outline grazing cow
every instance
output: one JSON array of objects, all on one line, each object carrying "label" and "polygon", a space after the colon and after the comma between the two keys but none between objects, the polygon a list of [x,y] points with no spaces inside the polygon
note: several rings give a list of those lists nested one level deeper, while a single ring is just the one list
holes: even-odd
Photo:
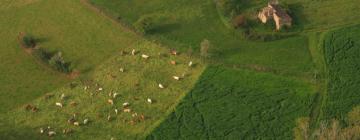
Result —
[{"label": "grazing cow", "polygon": [[149,58],[149,56],[144,54],[142,54],[142,58],[147,59]]},{"label": "grazing cow", "polygon": [[77,103],[73,101],[69,104],[74,107],[75,105],[76,107]]},{"label": "grazing cow", "polygon": [[180,77],[177,76],[173,76],[174,79],[178,81],[180,80]]},{"label": "grazing cow", "polygon": [[145,116],[142,114],[141,113],[140,118],[143,122],[145,120]]},{"label": "grazing cow", "polygon": [[56,102],[55,105],[61,108],[63,107],[63,104],[59,102]]},{"label": "grazing cow", "polygon": [[132,114],[132,117],[135,117],[139,115],[135,112],[135,113]]},{"label": "grazing cow", "polygon": [[120,72],[124,72],[124,68],[120,68]]},{"label": "grazing cow", "polygon": [[171,61],[169,62],[173,65],[176,65],[176,61]]},{"label": "grazing cow", "polygon": [[107,116],[107,120],[110,121],[111,121],[112,118],[110,114]]},{"label": "grazing cow", "polygon": [[42,128],[40,128],[40,133],[43,134],[44,133],[44,129]]},{"label": "grazing cow", "polygon": [[136,50],[134,48],[131,53],[133,55],[135,55],[136,54]]},{"label": "grazing cow", "polygon": [[63,134],[68,134],[72,132],[72,130],[67,128],[65,129],[63,129]]},{"label": "grazing cow", "polygon": [[131,109],[125,108],[127,109],[122,110],[127,113],[131,112]]},{"label": "grazing cow", "polygon": [[90,119],[84,119],[83,124],[86,124],[84,125],[88,124],[89,120]]},{"label": "grazing cow", "polygon": [[161,84],[157,85],[160,87],[158,88],[164,89],[162,88],[166,88]]},{"label": "grazing cow", "polygon": [[38,110],[38,108],[32,105],[28,104],[25,106],[25,108],[27,111],[31,110],[33,112],[37,112]]},{"label": "grazing cow", "polygon": [[128,107],[130,104],[128,102],[124,102],[126,103],[123,103],[123,107]]},{"label": "grazing cow", "polygon": [[112,105],[114,104],[113,100],[112,99],[108,99],[108,103]]},{"label": "grazing cow", "polygon": [[85,90],[89,89],[89,86],[85,86],[84,89]]},{"label": "grazing cow", "polygon": [[55,131],[49,131],[48,134],[49,137],[51,137],[57,134],[56,133]]},{"label": "grazing cow", "polygon": [[175,50],[172,50],[170,53],[173,55],[177,55],[179,53]]},{"label": "grazing cow", "polygon": [[151,104],[152,103],[152,99],[148,98],[147,101],[147,102]]},{"label": "grazing cow", "polygon": [[61,100],[64,100],[66,98],[65,94],[62,94],[61,96]]},{"label": "grazing cow", "polygon": [[191,60],[188,65],[190,67],[192,67],[193,63]]},{"label": "grazing cow", "polygon": [[99,89],[98,87],[98,91],[102,91],[104,89],[100,87]]},{"label": "grazing cow", "polygon": [[118,95],[119,94],[115,92],[113,95],[114,100]]},{"label": "grazing cow", "polygon": [[79,126],[80,124],[80,123],[76,121],[72,124],[75,126]]}]

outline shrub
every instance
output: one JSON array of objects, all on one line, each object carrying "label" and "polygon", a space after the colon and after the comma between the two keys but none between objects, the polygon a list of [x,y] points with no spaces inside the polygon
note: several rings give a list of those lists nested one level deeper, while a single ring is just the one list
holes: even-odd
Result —
[{"label": "shrub", "polygon": [[200,47],[200,56],[204,58],[208,58],[210,56],[209,51],[209,50],[211,46],[211,44],[209,40],[205,39],[201,42]]},{"label": "shrub", "polygon": [[27,34],[23,36],[22,41],[22,45],[27,48],[34,48],[36,45],[36,41],[34,37],[31,35]]},{"label": "shrub", "polygon": [[247,21],[245,16],[243,15],[239,15],[235,17],[234,17],[232,21],[232,24],[234,28],[238,28],[243,27],[244,29],[247,25]]},{"label": "shrub", "polygon": [[163,17],[162,15],[154,14],[147,14],[149,15],[144,15],[139,18],[133,25],[136,30],[141,33],[144,34],[148,33],[150,30],[154,29],[154,26],[158,23],[160,22]]},{"label": "shrub", "polygon": [[49,52],[42,48],[37,48],[39,49],[35,49],[32,54],[34,54],[32,55],[38,58],[44,62],[48,62],[48,61],[52,56],[53,54],[50,52]]},{"label": "shrub", "polygon": [[62,72],[67,73],[71,72],[70,65],[69,63],[65,62],[65,61],[63,57],[61,52],[57,52],[56,54],[51,57],[49,61],[48,60],[49,65]]},{"label": "shrub", "polygon": [[217,7],[219,8],[224,16],[230,16],[231,14],[232,13],[233,13],[236,6],[235,1],[233,0],[216,0]]},{"label": "shrub", "polygon": [[57,53],[50,52],[42,48],[37,48],[39,49],[35,49],[32,54],[39,59],[44,62],[48,64],[55,69],[61,72],[68,73],[70,73],[72,71],[70,67],[70,63],[66,62],[63,57],[61,52],[55,52]]}]

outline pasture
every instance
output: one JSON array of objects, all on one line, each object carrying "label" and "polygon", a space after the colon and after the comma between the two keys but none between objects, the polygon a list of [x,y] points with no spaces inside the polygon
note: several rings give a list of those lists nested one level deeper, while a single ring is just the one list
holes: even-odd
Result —
[{"label": "pasture", "polygon": [[[171,112],[172,112],[179,101],[187,92],[191,90],[197,79],[204,69],[204,65],[197,59],[191,59],[183,55],[172,56],[168,55],[169,50],[159,46],[150,42],[145,41],[136,43],[133,47],[138,51],[135,55],[131,55],[131,49],[123,49],[124,53],[118,52],[111,58],[96,68],[91,77],[83,81],[74,81],[70,85],[48,93],[35,101],[28,104],[39,108],[37,112],[28,111],[23,107],[19,108],[15,111],[6,115],[12,116],[8,121],[18,129],[28,128],[27,132],[33,134],[34,138],[45,139],[49,138],[46,134],[40,135],[40,128],[46,129],[49,125],[57,134],[54,139],[109,139],[113,137],[119,139],[142,139],[166,117]],[[74,115],[72,114],[76,114],[76,120],[80,122],[81,126],[75,126],[67,121]],[[65,134],[62,133],[64,129],[71,129],[73,133]],[[184,77],[178,81],[173,79],[173,75],[182,77],[184,73]],[[141,58],[141,54],[146,54],[150,56],[148,59]],[[89,119],[89,124],[82,124],[83,119]],[[4,138],[11,138],[10,132],[6,131],[1,134],[10,134]],[[56,101],[64,105],[62,108],[55,105]],[[171,60],[177,61],[176,65],[169,64]],[[189,67],[188,62],[193,61],[193,66]],[[164,88],[159,88],[157,84],[162,84]],[[129,102],[128,106],[124,107],[123,103]],[[19,131],[19,137],[24,132]],[[130,108],[130,112],[123,111]],[[147,100],[151,98],[151,103]],[[119,112],[114,112],[116,108]],[[112,100],[113,104],[108,101]]]},{"label": "pasture", "polygon": [[313,73],[313,67],[311,57],[309,53],[307,37],[300,35],[296,35],[285,39],[268,42],[254,41],[245,40],[242,33],[226,28],[221,20],[220,20],[213,1],[205,0],[200,0],[196,1],[190,0],[185,0],[178,2],[159,0],[154,0],[146,2],[139,0],[128,1],[106,0],[90,0],[90,2],[100,8],[104,12],[124,23],[130,26],[140,18],[145,15],[161,15],[167,18],[161,22],[155,23],[153,31],[144,36],[151,40],[156,40],[171,47],[187,52],[189,48],[195,52],[199,52],[200,44],[204,39],[208,39],[212,44],[211,52],[213,53],[212,61],[231,67],[239,67],[252,70],[256,67],[260,67],[268,71],[278,74],[296,77],[305,77],[310,79]]}]

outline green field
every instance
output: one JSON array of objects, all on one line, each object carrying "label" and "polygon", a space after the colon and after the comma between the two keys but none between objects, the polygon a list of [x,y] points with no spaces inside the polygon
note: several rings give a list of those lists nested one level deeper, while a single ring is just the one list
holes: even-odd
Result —
[{"label": "green field", "polygon": [[[357,94],[359,74],[358,59],[359,53],[360,21],[359,2],[355,0],[294,0],[280,1],[289,10],[294,19],[294,27],[276,33],[271,24],[263,26],[255,18],[256,11],[266,5],[266,0],[243,0],[234,2],[240,15],[244,14],[252,20],[254,29],[260,35],[275,37],[269,40],[247,38],[242,29],[235,30],[228,26],[213,0],[187,0],[177,1],[155,0],[148,1],[140,0],[3,0],[0,4],[0,59],[2,63],[0,67],[0,101],[3,105],[0,109],[0,139],[50,139],[46,134],[40,134],[40,129],[49,126],[58,134],[53,139],[153,139],[294,139],[294,129],[299,118],[308,117],[311,131],[316,130],[320,125],[333,119],[341,120],[343,126],[349,125],[347,113],[360,104],[360,98]],[[20,47],[17,39],[20,32],[31,34],[39,41],[36,46],[53,52],[58,51],[62,52],[66,62],[70,62],[72,68],[81,74],[77,78],[57,71]],[[143,34],[136,31],[133,25],[138,19],[145,16],[162,17],[156,21],[151,30]],[[201,42],[206,39],[210,41],[210,58],[203,59],[199,55]],[[90,124],[75,126],[67,122],[74,114],[80,123],[85,119],[90,119]],[[35,105],[38,109],[38,113],[24,110],[26,105]],[[131,113],[123,112],[123,102],[130,102]],[[120,93],[114,100],[114,106],[107,103],[112,93]],[[172,49],[178,49],[179,55],[169,55]],[[61,109],[54,104],[59,101],[65,106]],[[63,129],[74,130],[69,134],[62,134]],[[163,90],[158,87],[159,82],[166,86]],[[177,82],[172,76],[184,77]],[[131,55],[132,48],[138,51],[136,55]],[[142,54],[150,55],[148,59],[141,58]],[[195,64],[191,67],[187,66],[190,61]],[[153,103],[147,103],[148,98],[152,99]],[[169,64],[176,60],[176,65]],[[119,109],[118,115],[113,111]],[[62,94],[67,98],[61,99]]]},{"label": "green field", "polygon": [[159,14],[168,16],[168,20],[157,24],[153,32],[145,36],[148,38],[158,40],[162,43],[172,48],[176,48],[185,51],[192,47],[195,52],[198,52],[201,40],[208,39],[213,45],[214,55],[213,60],[232,67],[239,67],[251,69],[255,66],[264,68],[275,73],[294,76],[304,77],[308,77],[312,74],[313,67],[307,46],[307,38],[301,35],[294,36],[287,39],[268,42],[251,41],[245,40],[241,33],[226,28],[219,18],[213,1],[203,0],[196,1],[190,0],[185,0],[180,2],[176,2],[160,0],[154,0],[145,4],[142,0],[125,1],[107,0],[89,0],[94,4],[103,9],[104,12],[109,14],[113,17],[119,19],[126,24],[131,25],[139,18],[143,15]]},{"label": "green field", "polygon": [[[25,111],[24,107],[6,115],[13,117],[9,120],[17,129],[28,128],[33,128],[28,131],[34,134],[38,134],[40,128],[53,127],[53,130],[59,133],[58,139],[68,138],[69,139],[109,139],[113,137],[120,139],[139,139],[143,138],[167,116],[175,107],[180,99],[190,90],[205,67],[196,59],[191,59],[184,56],[159,56],[158,53],[167,54],[168,50],[150,42],[141,42],[133,46],[141,52],[134,56],[129,54],[120,56],[120,52],[96,68],[91,77],[84,81],[73,81],[74,87],[67,86],[49,93],[52,97],[47,100],[45,95],[34,102],[30,103],[39,108],[39,112]],[[75,126],[66,122],[74,113],[78,116],[76,119],[81,122],[85,119],[89,119],[90,123],[87,125]],[[126,102],[130,103],[129,109],[133,110],[129,113],[123,112],[122,104]],[[177,81],[172,78],[173,75],[181,75],[186,72],[185,78]],[[68,135],[61,135],[62,129],[72,129],[74,132]],[[147,54],[152,57],[148,60],[142,59],[140,53]],[[60,102],[65,105],[61,109],[55,105],[56,102]],[[174,66],[169,63],[170,60],[176,60],[179,64]],[[196,65],[191,68],[187,65],[190,60]],[[6,131],[1,133],[10,136],[5,136],[11,138],[11,132]],[[166,87],[162,90],[158,86],[160,82]],[[110,105],[107,100],[112,99],[115,105]],[[148,97],[154,101],[152,104],[147,102]],[[139,120],[140,115],[144,115],[145,120]],[[109,114],[112,118],[111,122],[107,120]],[[112,97],[114,93],[118,93],[117,98]],[[48,138],[44,135],[38,137],[42,139]],[[65,99],[60,99],[63,93],[66,97]],[[115,114],[115,109],[119,109],[119,114]],[[71,102],[79,104],[72,107]],[[131,117],[135,113],[139,115],[136,117]],[[119,71],[120,67],[124,69],[124,72]],[[20,135],[26,132],[18,131]],[[129,53],[132,49],[126,50]],[[90,88],[85,90],[85,86]],[[99,88],[104,88],[100,92]],[[109,98],[110,93],[112,94]]]},{"label": "green field", "polygon": [[274,138],[281,139],[292,139],[292,133],[291,129],[295,127],[295,119],[304,116],[309,116],[311,105],[314,99],[315,91],[311,85],[288,78],[261,73],[257,73],[249,71],[228,69],[219,67],[210,67],[204,73],[195,87],[184,99],[177,107],[176,111],[169,116],[147,139],[236,139],[240,138],[245,139],[270,139]]},{"label": "green field", "polygon": [[346,120],[347,113],[351,111],[352,108],[360,104],[360,98],[358,95],[358,90],[360,89],[359,78],[359,72],[360,64],[358,63],[360,59],[359,53],[360,53],[359,37],[360,37],[360,26],[355,26],[348,28],[332,31],[327,33],[324,41],[325,55],[329,75],[328,76],[329,81],[328,90],[327,104],[324,110],[324,116],[326,119],[331,118],[336,118],[342,121]]}]

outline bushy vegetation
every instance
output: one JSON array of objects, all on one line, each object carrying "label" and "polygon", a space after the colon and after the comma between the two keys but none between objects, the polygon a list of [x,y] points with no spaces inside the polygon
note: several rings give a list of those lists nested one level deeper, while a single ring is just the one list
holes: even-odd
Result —
[{"label": "bushy vegetation", "polygon": [[145,34],[153,30],[156,25],[157,24],[161,24],[161,23],[164,19],[165,18],[164,15],[156,14],[148,14],[141,16],[133,25],[136,30],[137,31],[143,34]]},{"label": "bushy vegetation", "polygon": [[65,61],[63,57],[61,52],[58,52],[52,56],[49,60],[48,63],[57,70],[65,73],[69,73],[71,72],[70,63]]},{"label": "bushy vegetation", "polygon": [[205,39],[201,42],[200,47],[200,56],[204,59],[206,59],[210,57],[211,56],[210,51],[210,50],[212,47],[212,45],[210,41],[206,39]]},{"label": "bushy vegetation", "polygon": [[36,40],[33,36],[29,34],[25,34],[22,38],[21,42],[22,40],[22,46],[28,48],[34,48],[36,45]]},{"label": "bushy vegetation", "polygon": [[341,140],[355,140],[360,139],[360,110],[360,106],[358,106],[354,108],[347,114],[348,120],[346,121],[349,125],[343,127],[338,120],[334,119],[326,121],[322,121],[319,127],[314,130],[310,130],[310,119],[308,118],[301,118],[297,120],[297,126],[294,130],[294,139],[297,140],[319,139],[321,140],[323,139],[330,140],[328,139]]},{"label": "bushy vegetation", "polygon": [[66,62],[63,57],[62,52],[51,52],[47,50],[42,48],[38,48],[33,51],[33,55],[43,62],[47,64],[56,70],[65,73],[69,73],[73,70],[71,68],[71,64],[70,62]]},{"label": "bushy vegetation", "polygon": [[328,78],[329,80],[327,92],[328,92],[326,103],[326,106],[324,110],[324,119],[330,119],[335,118],[344,123],[346,119],[346,114],[355,106],[360,104],[360,97],[358,94],[360,87],[360,76],[359,72],[360,66],[360,55],[359,57],[360,51],[360,26],[354,26],[356,27],[351,27],[329,32],[325,37],[324,44],[325,59],[327,64],[328,72]]},{"label": "bushy vegetation", "polygon": [[203,74],[194,88],[183,100],[164,122],[159,125],[147,139],[242,139],[292,139],[293,135],[291,130],[295,127],[295,118],[309,115],[314,95],[314,90],[307,84],[290,79],[271,75],[272,74],[261,74],[253,72],[241,70],[236,70],[218,67],[209,67]]}]

